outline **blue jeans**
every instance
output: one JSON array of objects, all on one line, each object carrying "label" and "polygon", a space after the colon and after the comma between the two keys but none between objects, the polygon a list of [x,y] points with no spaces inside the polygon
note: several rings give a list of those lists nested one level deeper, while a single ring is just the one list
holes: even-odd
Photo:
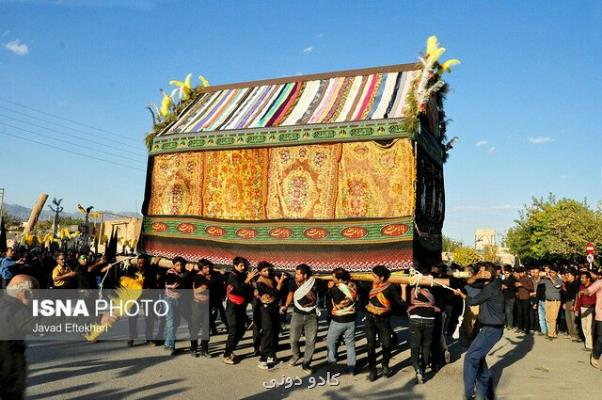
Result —
[{"label": "blue jeans", "polygon": [[540,330],[542,334],[547,335],[548,329],[546,319],[545,305],[545,301],[539,301],[538,306],[538,318],[539,322]]},{"label": "blue jeans", "polygon": [[337,341],[342,334],[345,341],[347,352],[347,367],[355,367],[356,363],[355,340],[355,321],[346,323],[342,323],[332,320],[330,323],[327,336],[328,362],[335,363],[336,361]]},{"label": "blue jeans", "polygon": [[486,357],[489,352],[502,336],[503,332],[503,328],[484,326],[480,330],[468,349],[465,355],[464,366],[464,377],[465,399],[471,399],[475,392],[475,384],[476,390],[477,399],[492,399],[494,389],[492,375],[486,363]]},{"label": "blue jeans", "polygon": [[166,329],[167,331],[164,346],[170,348],[174,348],[175,346],[176,332],[180,324],[180,300],[170,297],[164,297],[168,305],[168,311],[166,317]]}]

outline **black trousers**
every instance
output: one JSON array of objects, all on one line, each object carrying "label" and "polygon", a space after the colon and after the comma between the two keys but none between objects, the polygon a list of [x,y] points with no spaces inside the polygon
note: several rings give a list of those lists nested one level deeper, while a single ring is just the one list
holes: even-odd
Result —
[{"label": "black trousers", "polygon": [[[153,332],[156,320],[156,316],[152,307],[149,306],[148,315],[144,315],[145,323],[145,340],[149,341],[154,339],[153,336]],[[138,313],[137,315],[128,317],[129,329],[129,340],[135,340],[138,336],[137,324],[138,318]],[[155,301],[156,297],[143,296],[140,300],[151,300]]]},{"label": "black trousers", "polygon": [[262,305],[259,300],[255,299],[255,300],[252,306],[253,308],[253,345],[255,351],[260,351],[261,344],[262,320],[262,316],[261,311]]},{"label": "black trousers", "polygon": [[517,299],[517,325],[519,329],[529,333],[530,329],[530,322],[531,308],[531,304],[529,299],[525,300]]},{"label": "black trousers", "polygon": [[413,365],[415,371],[423,374],[430,361],[431,351],[431,347],[434,335],[438,341],[440,337],[440,331],[434,331],[435,325],[435,320],[433,319],[410,318],[409,328],[410,332],[410,344],[412,365]]},{"label": "black trousers", "polygon": [[231,356],[240,341],[243,337],[246,329],[246,304],[242,305],[236,305],[228,301],[226,308],[226,317],[228,324],[228,328],[229,328],[225,351],[225,356]]},{"label": "black trousers", "polygon": [[[9,399],[11,400],[24,399],[25,397],[27,370],[27,364],[25,354],[25,347],[24,342],[22,345],[10,346],[14,341],[5,341],[0,344],[0,399]],[[14,348],[19,348],[16,352]]]},{"label": "black trousers", "polygon": [[391,343],[392,329],[389,315],[381,316],[375,315],[371,313],[367,313],[365,323],[365,328],[368,344],[367,348],[369,369],[376,369],[376,357],[377,345],[376,336],[378,335],[382,348],[382,365],[388,368],[391,355]]},{"label": "black trousers", "polygon": [[278,306],[276,302],[266,305],[260,304],[259,308],[260,312],[261,327],[260,342],[260,361],[266,361],[268,357],[276,358],[276,354],[278,346],[278,339],[280,331],[280,316]]},{"label": "black trousers", "polygon": [[505,298],[504,300],[505,318],[505,324],[507,328],[511,328],[514,327],[515,323],[514,318],[514,310],[516,299],[514,298]]},{"label": "black trousers", "polygon": [[205,341],[209,341],[209,316],[208,314],[209,308],[208,304],[192,301],[191,304],[191,312],[190,321],[188,325],[190,337],[191,341],[198,341],[199,331],[201,331],[201,340]]},{"label": "black trousers", "polygon": [[210,303],[210,325],[211,329],[216,328],[216,321],[219,313],[220,320],[227,326],[228,326],[224,305],[222,300]]},{"label": "black trousers", "polygon": [[602,354],[602,321],[595,321],[594,323],[593,336],[593,351],[592,355],[594,359],[599,359]]}]

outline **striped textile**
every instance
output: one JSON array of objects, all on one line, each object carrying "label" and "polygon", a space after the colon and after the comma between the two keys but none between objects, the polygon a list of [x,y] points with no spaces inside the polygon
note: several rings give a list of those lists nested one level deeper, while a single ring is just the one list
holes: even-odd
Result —
[{"label": "striped textile", "polygon": [[204,93],[195,101],[169,130],[161,135],[208,131],[206,132],[253,128],[343,122],[402,117],[409,89],[417,71],[385,72],[359,76],[337,77],[327,79],[238,88],[230,88]]}]

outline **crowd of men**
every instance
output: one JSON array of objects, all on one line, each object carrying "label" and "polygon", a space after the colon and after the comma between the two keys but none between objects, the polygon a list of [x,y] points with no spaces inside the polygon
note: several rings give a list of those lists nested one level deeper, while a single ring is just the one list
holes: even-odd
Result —
[{"label": "crowd of men", "polygon": [[[240,341],[252,325],[254,353],[258,358],[258,367],[267,370],[282,362],[278,359],[279,339],[287,321],[292,355],[288,362],[310,372],[317,339],[320,314],[325,311],[328,324],[326,339],[328,365],[335,367],[340,345],[345,343],[347,372],[354,375],[359,372],[355,345],[357,328],[362,325],[367,339],[367,371],[370,382],[378,379],[377,352],[381,347],[382,377],[392,377],[390,360],[399,343],[392,322],[392,315],[408,315],[411,358],[417,385],[427,380],[427,369],[432,375],[450,359],[447,345],[459,315],[463,315],[462,331],[467,350],[464,366],[466,397],[492,398],[493,386],[485,357],[502,335],[504,327],[529,336],[535,332],[555,341],[562,333],[591,353],[591,365],[598,368],[602,345],[602,279],[594,269],[550,266],[525,268],[497,267],[490,263],[478,263],[472,267],[472,276],[468,281],[450,279],[450,287],[397,285],[389,282],[390,270],[382,265],[372,268],[372,282],[353,282],[349,272],[342,268],[335,269],[328,280],[316,279],[309,265],[297,265],[293,277],[277,272],[270,263],[263,261],[254,266],[242,257],[234,258],[230,273],[219,272],[209,260],[203,259],[196,263],[189,263],[181,257],[174,258],[170,269],[153,266],[145,255],[139,255],[131,266],[114,268],[105,257],[87,253],[51,254],[40,251],[18,252],[10,248],[0,261],[0,275],[4,289],[10,287],[13,277],[23,275],[33,276],[41,288],[93,289],[117,285],[121,276],[141,277],[148,296],[152,299],[155,293],[168,304],[166,316],[160,319],[152,313],[145,315],[145,340],[150,345],[161,345],[173,356],[185,350],[195,357],[208,357],[219,352],[225,364],[236,364],[241,359],[236,353]],[[176,334],[182,319],[187,321],[190,345],[177,350]],[[210,345],[211,336],[218,334],[218,316],[227,335],[225,347],[218,349]],[[419,272],[436,277],[446,277],[449,268],[443,264]],[[137,317],[129,317],[129,347],[137,338]],[[300,346],[301,337],[305,338],[303,352]]]}]

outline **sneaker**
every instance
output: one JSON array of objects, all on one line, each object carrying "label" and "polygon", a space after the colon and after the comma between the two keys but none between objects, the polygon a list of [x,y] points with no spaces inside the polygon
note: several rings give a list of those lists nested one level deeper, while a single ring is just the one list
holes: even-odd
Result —
[{"label": "sneaker", "polygon": [[290,367],[291,366],[295,366],[298,363],[299,359],[299,357],[297,356],[293,356],[289,362]]},{"label": "sneaker", "polygon": [[383,366],[383,375],[385,378],[389,378],[394,375],[393,374],[392,370],[387,366]]},{"label": "sneaker", "polygon": [[224,356],[223,359],[224,363],[231,365],[233,365],[235,364],[234,360],[232,356]]},{"label": "sneaker", "polygon": [[352,376],[355,376],[357,373],[356,368],[353,366],[348,366],[347,369],[347,373]]},{"label": "sneaker", "polygon": [[416,375],[415,380],[416,384],[420,385],[424,383],[424,377],[421,372],[417,372]]},{"label": "sneaker", "polygon": [[597,359],[592,356],[590,359],[590,363],[592,366],[593,367],[597,369],[600,369],[600,363],[599,359]]},{"label": "sneaker", "polygon": [[277,360],[273,357],[268,357],[267,359],[267,363],[269,364],[273,364],[277,362]]},{"label": "sneaker", "polygon": [[170,349],[169,347],[170,352],[170,356],[174,356],[176,355],[176,351],[175,347],[171,347]]},{"label": "sneaker", "polygon": [[263,370],[268,370],[269,368],[268,363],[264,361],[260,361],[258,364],[258,368],[262,369]]},{"label": "sneaker", "polygon": [[134,345],[134,341],[132,340],[128,340],[127,342],[127,346],[129,347],[133,347]]},{"label": "sneaker", "polygon": [[451,360],[451,355],[449,351],[447,349],[444,353],[444,357],[445,361],[446,364],[450,364]]}]

